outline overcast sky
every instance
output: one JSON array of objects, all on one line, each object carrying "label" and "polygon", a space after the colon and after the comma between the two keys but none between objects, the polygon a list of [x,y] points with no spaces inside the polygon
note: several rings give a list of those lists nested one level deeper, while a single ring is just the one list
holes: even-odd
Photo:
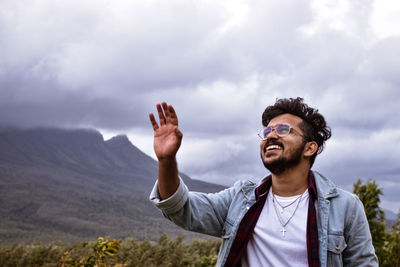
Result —
[{"label": "overcast sky", "polygon": [[120,0],[0,0],[0,124],[26,127],[45,126],[97,128],[107,138],[124,133],[128,135],[132,143],[153,157],[152,129],[148,119],[148,112],[155,112],[155,104],[164,101],[173,104],[178,114],[184,138],[178,157],[180,169],[193,178],[229,185],[239,179],[258,180],[267,174],[260,160],[258,132],[261,128],[261,115],[266,106],[273,104],[277,98],[302,96],[309,105],[317,108],[325,117],[333,132],[324,152],[317,157],[314,167],[345,189],[352,190],[353,183],[360,177],[365,181],[371,176],[383,189],[382,206],[396,212],[400,209],[400,132],[400,0],[317,0],[209,1],[199,0],[138,1]]}]

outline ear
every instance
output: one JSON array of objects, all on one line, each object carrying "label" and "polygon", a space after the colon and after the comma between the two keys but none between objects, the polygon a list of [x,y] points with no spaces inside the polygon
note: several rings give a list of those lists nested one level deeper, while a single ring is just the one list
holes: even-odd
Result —
[{"label": "ear", "polygon": [[305,146],[303,155],[306,157],[310,157],[316,153],[318,149],[318,144],[314,141],[309,141],[311,142],[307,142],[307,144]]}]

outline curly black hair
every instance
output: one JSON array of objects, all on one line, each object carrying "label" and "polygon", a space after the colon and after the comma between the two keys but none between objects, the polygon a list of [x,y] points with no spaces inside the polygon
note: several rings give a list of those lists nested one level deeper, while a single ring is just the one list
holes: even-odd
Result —
[{"label": "curly black hair", "polygon": [[263,113],[262,118],[262,122],[264,126],[267,126],[272,119],[282,114],[291,114],[301,118],[303,121],[299,126],[302,131],[303,131],[306,141],[315,141],[318,145],[318,149],[316,153],[310,158],[310,168],[313,164],[317,155],[323,151],[325,141],[331,137],[331,131],[330,127],[328,127],[324,118],[318,111],[319,110],[309,107],[307,104],[303,103],[303,98],[298,97],[296,98],[289,98],[277,99],[275,104],[267,107]]}]

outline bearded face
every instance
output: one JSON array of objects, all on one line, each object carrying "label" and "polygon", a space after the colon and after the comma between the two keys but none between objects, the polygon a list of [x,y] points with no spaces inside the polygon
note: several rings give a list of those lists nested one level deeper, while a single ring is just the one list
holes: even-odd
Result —
[{"label": "bearded face", "polygon": [[[266,160],[264,156],[263,157],[263,152],[261,152],[261,158],[265,167],[272,173],[278,175],[298,165],[303,157],[303,152],[306,144],[305,140],[298,145],[298,146],[293,148],[287,153],[280,153],[280,155],[273,157],[275,158],[268,159],[268,155]],[[270,140],[265,147],[264,155],[269,151],[276,150],[281,150],[282,152],[285,150],[285,146],[280,142],[276,140]]]},{"label": "bearded face", "polygon": [[[299,126],[302,121],[302,119],[296,116],[289,114],[283,114],[274,118],[269,122],[268,126],[271,127],[269,132],[264,138],[260,145],[261,158],[265,167],[272,173],[278,175],[298,165],[303,160],[305,147],[307,142],[302,131]],[[282,128],[277,131],[276,127],[283,124],[291,126],[289,131],[281,131]]]}]

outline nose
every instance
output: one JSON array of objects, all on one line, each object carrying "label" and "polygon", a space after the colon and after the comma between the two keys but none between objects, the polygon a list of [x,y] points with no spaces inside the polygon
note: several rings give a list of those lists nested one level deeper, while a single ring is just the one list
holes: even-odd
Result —
[{"label": "nose", "polygon": [[265,136],[265,137],[264,141],[265,140],[272,138],[274,139],[278,138],[278,136],[276,132],[275,128],[272,128],[271,132],[267,134],[269,135]]}]

